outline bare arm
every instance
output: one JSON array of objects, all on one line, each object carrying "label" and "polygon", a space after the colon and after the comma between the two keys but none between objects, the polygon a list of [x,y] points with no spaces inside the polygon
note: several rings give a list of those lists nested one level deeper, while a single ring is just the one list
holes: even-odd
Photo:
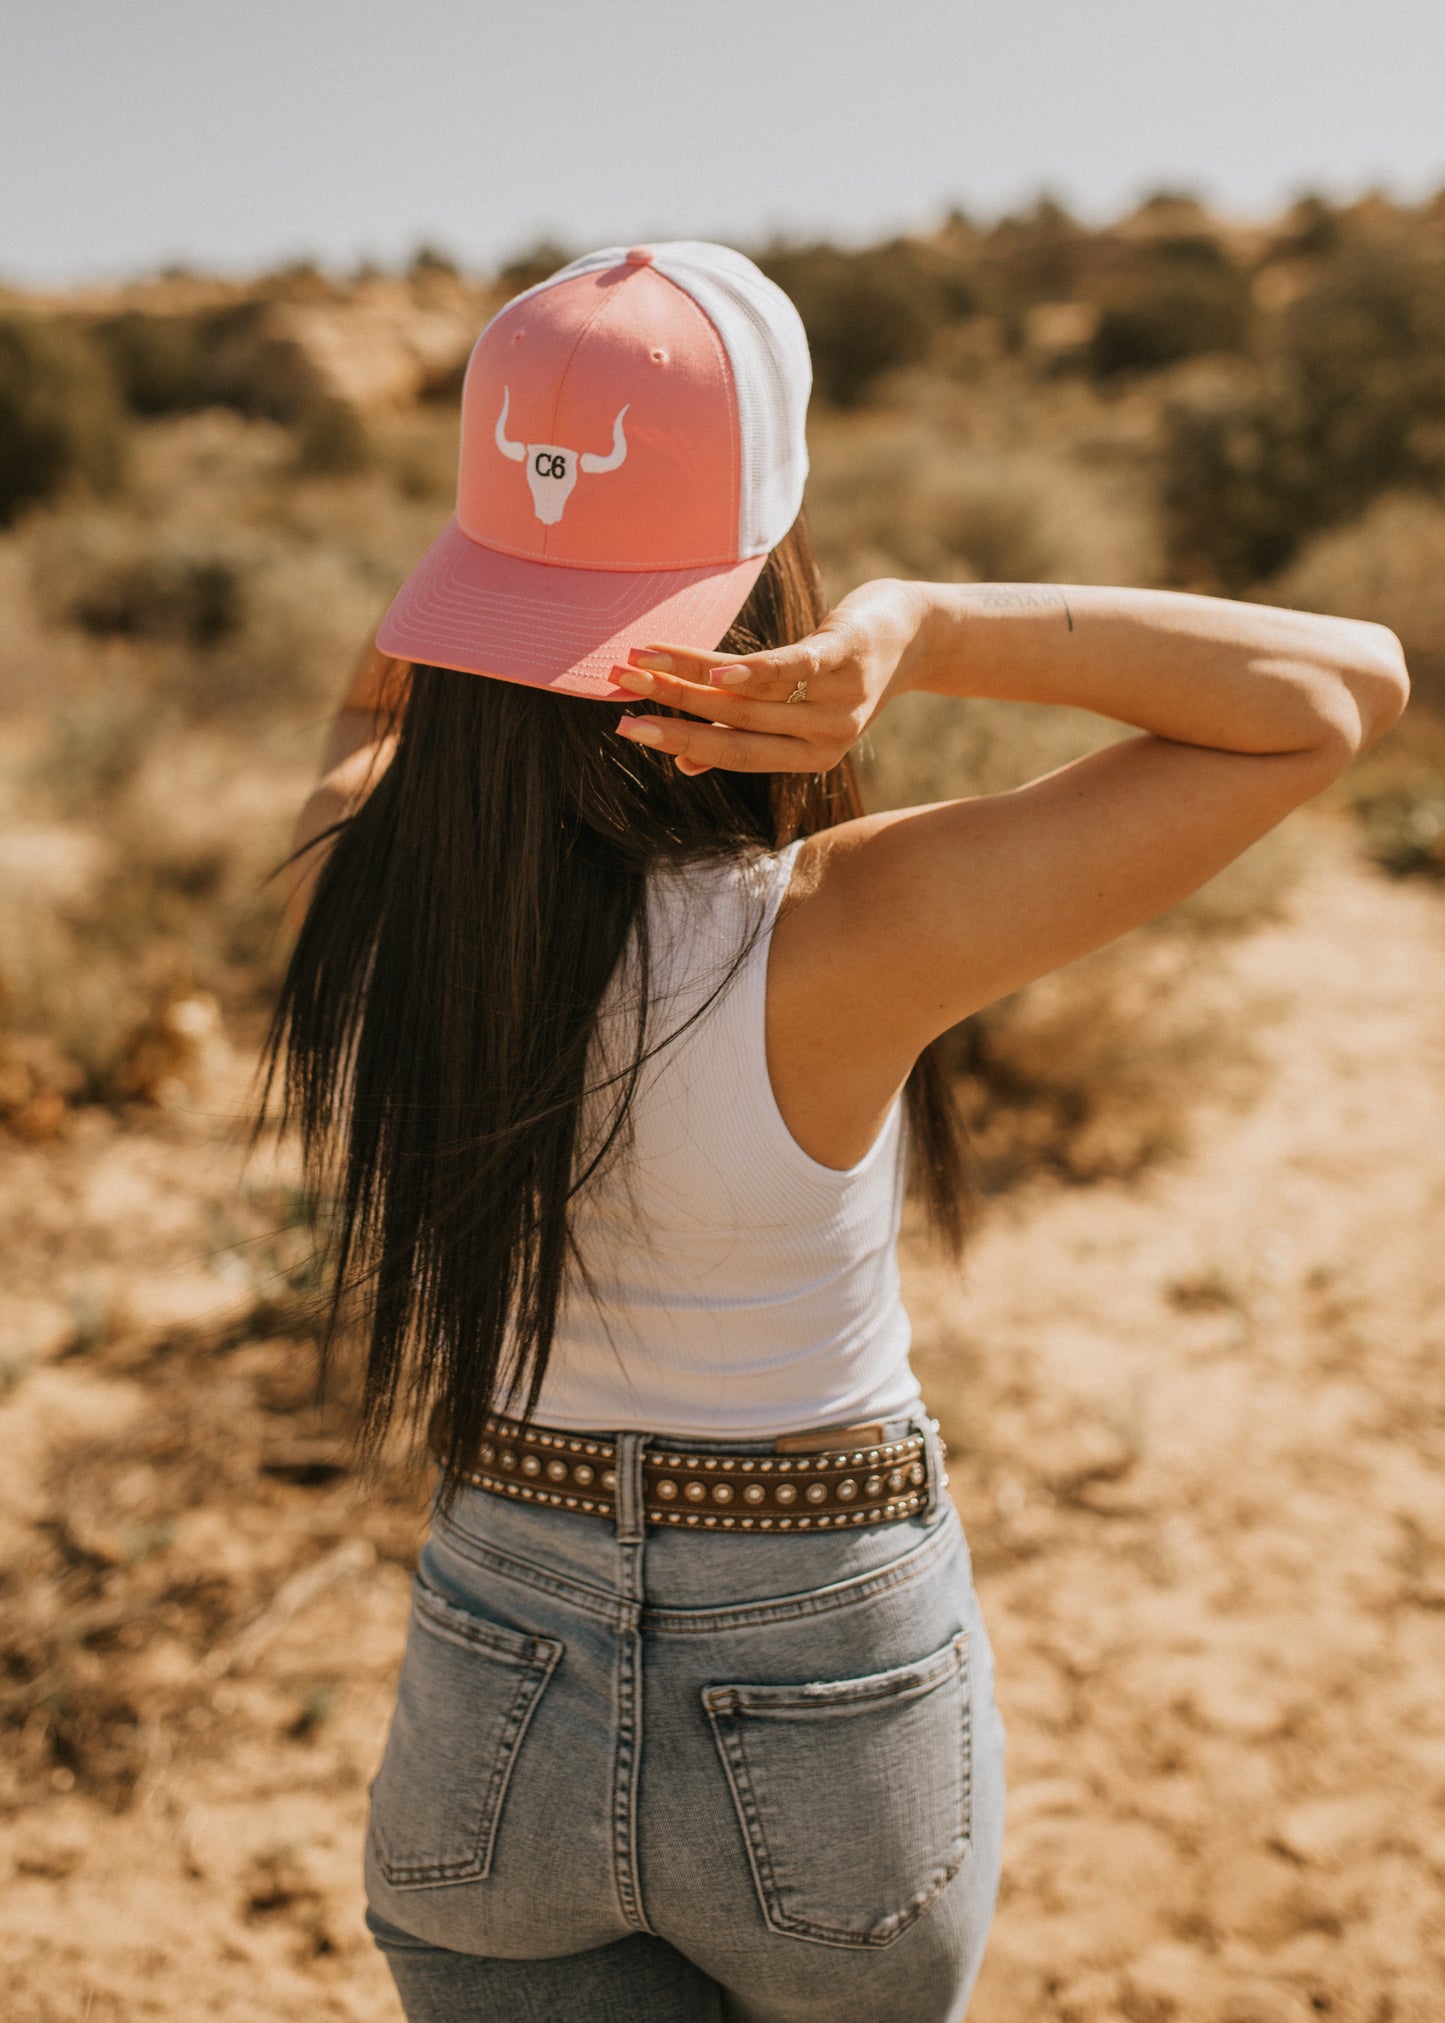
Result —
[{"label": "bare arm", "polygon": [[325,851],[310,847],[357,806],[383,774],[395,748],[395,727],[405,703],[408,674],[407,665],[390,659],[369,647],[359,662],[329,730],[323,750],[319,781],[302,807],[293,831],[286,906],[295,925],[300,925]]},{"label": "bare arm", "polygon": [[911,643],[897,673],[899,685],[935,693],[1074,705],[1178,742],[1266,755],[1338,743],[1344,763],[1395,720],[1407,694],[1399,642],[1382,626],[1230,600],[1161,591],[1057,586],[925,586]]},{"label": "bare arm", "polygon": [[[1380,626],[1170,593],[1038,586],[942,586],[881,583],[863,587],[801,646],[717,668],[708,688],[661,673],[652,654],[651,694],[713,721],[645,723],[651,742],[694,765],[830,766],[890,696],[911,690],[1075,705],[1136,725],[1143,733],[1007,794],[892,812],[836,827],[808,846],[792,906],[778,927],[769,979],[768,1052],[780,1105],[806,1150],[835,1165],[860,1155],[921,1047],[972,1011],[1115,937],[1184,897],[1332,779],[1397,718],[1409,690],[1398,642]],[[676,668],[702,674],[718,657],[670,655]],[[800,677],[809,683],[806,703],[785,702]]]}]

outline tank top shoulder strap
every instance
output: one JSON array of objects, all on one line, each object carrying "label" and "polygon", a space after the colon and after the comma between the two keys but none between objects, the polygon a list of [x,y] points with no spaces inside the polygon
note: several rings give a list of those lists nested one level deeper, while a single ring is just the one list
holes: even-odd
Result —
[{"label": "tank top shoulder strap", "polygon": [[660,1010],[668,1005],[691,1014],[717,992],[729,997],[745,975],[757,970],[765,978],[770,936],[790,884],[802,839],[781,850],[746,860],[721,860],[654,875],[649,895],[650,983]]}]

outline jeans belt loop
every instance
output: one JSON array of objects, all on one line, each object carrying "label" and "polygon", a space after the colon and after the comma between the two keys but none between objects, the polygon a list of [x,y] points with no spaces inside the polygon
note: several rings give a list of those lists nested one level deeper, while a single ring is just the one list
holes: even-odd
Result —
[{"label": "jeans belt loop", "polygon": [[616,1534],[619,1545],[640,1544],[644,1540],[646,1523],[643,1496],[643,1478],[642,1457],[646,1436],[637,1432],[622,1432],[617,1435],[614,1464],[616,1475]]},{"label": "jeans belt loop", "polygon": [[938,1420],[924,1414],[915,1423],[924,1440],[927,1471],[927,1500],[923,1514],[930,1518],[935,1515],[944,1496],[949,1479],[944,1465],[945,1451]]}]

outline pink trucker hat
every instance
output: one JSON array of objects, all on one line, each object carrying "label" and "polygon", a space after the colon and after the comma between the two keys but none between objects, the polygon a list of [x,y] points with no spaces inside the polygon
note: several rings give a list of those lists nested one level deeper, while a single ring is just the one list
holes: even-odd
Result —
[{"label": "pink trucker hat", "polygon": [[378,630],[377,645],[386,655],[607,700],[628,700],[608,674],[630,648],[656,639],[710,651],[726,632],[801,505],[807,467],[804,422],[812,375],[803,326],[789,298],[744,255],[718,244],[684,241],[586,254],[511,302],[485,327],[472,353],[464,383],[457,513],[406,579]]}]

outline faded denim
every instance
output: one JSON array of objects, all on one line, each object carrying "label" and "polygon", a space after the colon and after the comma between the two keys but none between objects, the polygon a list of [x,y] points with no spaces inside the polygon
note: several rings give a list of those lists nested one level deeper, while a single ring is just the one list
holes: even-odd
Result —
[{"label": "faded denim", "polygon": [[835,1535],[721,1534],[646,1527],[641,1516],[641,1435],[620,1436],[617,1525],[464,1490],[448,1518],[437,1514],[419,1565],[396,1712],[372,1794],[366,1861],[369,1920],[412,2023],[655,2023],[958,2023],[978,1969],[996,1895],[1003,1825],[1003,1736],[993,1697],[993,1668],[959,1519],[938,1490],[938,1455],[929,1428],[932,1510],[910,1521]]}]

